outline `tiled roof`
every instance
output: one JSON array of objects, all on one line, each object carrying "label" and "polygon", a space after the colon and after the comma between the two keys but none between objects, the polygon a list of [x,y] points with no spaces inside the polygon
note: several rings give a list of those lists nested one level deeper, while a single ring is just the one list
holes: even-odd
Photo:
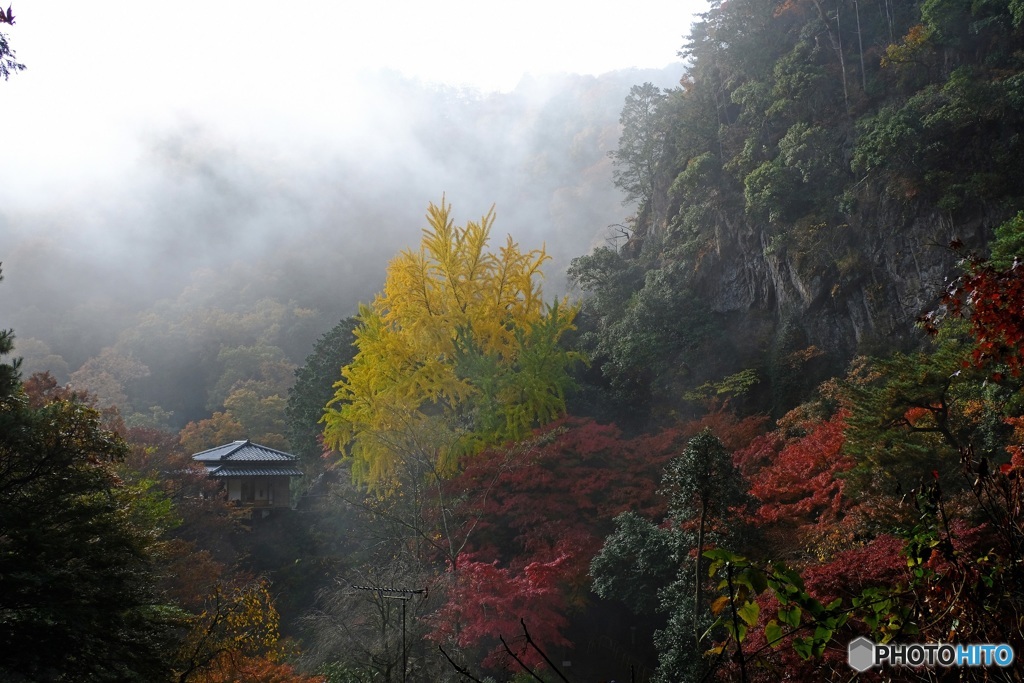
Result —
[{"label": "tiled roof", "polygon": [[256,476],[302,476],[303,472],[295,466],[244,466],[233,464],[225,464],[214,467],[208,467],[208,472],[209,476],[217,478],[243,477]]},{"label": "tiled roof", "polygon": [[298,460],[297,456],[254,443],[248,440],[240,440],[197,453],[192,456],[194,460],[205,463],[230,461],[231,462],[268,462],[293,463]]},{"label": "tiled roof", "polygon": [[218,460],[236,450],[241,446],[245,445],[248,441],[236,441],[232,443],[220,446],[197,453],[193,454],[192,459],[203,462]]}]

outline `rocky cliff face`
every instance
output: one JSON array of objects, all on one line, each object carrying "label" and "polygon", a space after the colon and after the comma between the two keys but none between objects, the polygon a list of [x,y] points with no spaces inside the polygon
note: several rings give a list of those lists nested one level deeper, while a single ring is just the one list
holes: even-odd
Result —
[{"label": "rocky cliff face", "polygon": [[[777,408],[829,376],[844,373],[851,359],[858,354],[882,354],[919,345],[924,337],[914,328],[917,317],[935,307],[949,280],[957,275],[959,255],[948,246],[957,239],[971,251],[983,251],[993,228],[1008,217],[995,210],[982,209],[970,216],[953,216],[925,203],[899,199],[875,189],[865,191],[844,224],[831,225],[802,222],[787,226],[757,224],[737,212],[721,212],[708,229],[708,238],[693,258],[692,291],[719,318],[729,345],[714,348],[715,358],[688,364],[706,369],[707,379],[748,368],[757,368],[765,382],[761,392],[788,393],[788,398],[760,397]],[[671,246],[668,212],[647,211],[638,217],[637,233],[629,248],[634,258],[642,258],[654,243]],[[651,263],[663,265],[673,251],[666,247]]]},{"label": "rocky cliff face", "polygon": [[[630,267],[670,271],[674,297],[640,287],[619,305],[627,313],[603,312],[597,327],[619,337],[599,348],[620,367],[639,375],[642,365],[672,365],[685,355],[690,388],[746,368],[767,379],[806,375],[799,358],[828,359],[823,372],[842,373],[855,354],[879,355],[923,343],[914,321],[936,305],[948,279],[956,275],[959,256],[948,248],[953,239],[982,254],[990,234],[1021,207],[1024,196],[1019,179],[1024,156],[1021,65],[1018,51],[1024,23],[1003,4],[916,3],[854,29],[828,14],[808,3],[787,3],[771,9],[751,0],[716,4],[695,26],[687,49],[690,61],[680,88],[654,98],[656,115],[636,116],[652,98],[626,98],[617,177],[640,202],[633,238],[624,253]],[[657,339],[660,357],[629,364],[630,336],[655,327],[641,336]],[[688,321],[666,323],[650,310],[666,310],[665,318],[679,318],[679,300],[693,305]]]},{"label": "rocky cliff face", "polygon": [[796,225],[786,234],[742,220],[719,220],[709,249],[700,255],[695,268],[695,289],[716,311],[738,319],[734,324],[743,328],[743,318],[752,317],[762,326],[767,319],[775,329],[794,324],[804,333],[807,343],[846,358],[864,350],[907,343],[917,317],[934,306],[949,279],[956,275],[958,256],[948,247],[953,240],[961,240],[968,248],[983,249],[988,234],[1006,216],[983,214],[956,219],[935,210],[878,196],[872,203],[861,202],[861,209],[850,216],[848,224],[836,227]]}]

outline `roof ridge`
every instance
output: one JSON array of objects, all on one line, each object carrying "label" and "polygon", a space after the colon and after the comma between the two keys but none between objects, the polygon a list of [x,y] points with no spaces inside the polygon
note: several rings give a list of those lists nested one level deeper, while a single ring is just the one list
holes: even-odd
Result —
[{"label": "roof ridge", "polygon": [[295,462],[301,460],[297,455],[274,448],[253,442],[249,439],[235,441],[192,454],[192,459],[208,462],[234,462],[250,460],[281,460]]},{"label": "roof ridge", "polygon": [[250,443],[250,445],[282,455],[284,455],[297,460],[298,456],[281,450],[259,444]]},{"label": "roof ridge", "polygon": [[245,449],[250,447],[259,451],[278,456],[290,461],[297,461],[300,459],[296,455],[280,450],[260,444],[251,442],[248,438],[245,442],[237,441],[237,447],[233,448],[222,456],[220,460],[231,460],[233,456],[240,453]]},{"label": "roof ridge", "polygon": [[223,449],[227,446],[238,444],[242,444],[243,442],[236,440],[229,444],[223,444],[206,449],[192,454],[192,458],[198,456],[214,451]]},{"label": "roof ridge", "polygon": [[221,456],[220,460],[226,460],[230,458],[230,456],[236,453],[247,445],[251,445],[249,439],[244,440],[246,441],[236,440],[231,443],[236,447],[231,449]]}]

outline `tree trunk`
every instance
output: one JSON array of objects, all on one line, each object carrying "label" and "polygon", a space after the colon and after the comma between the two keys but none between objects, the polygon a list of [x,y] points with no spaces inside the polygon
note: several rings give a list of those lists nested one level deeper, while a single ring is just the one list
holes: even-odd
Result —
[{"label": "tree trunk", "polygon": [[836,32],[837,33],[833,34],[830,21],[825,10],[822,5],[820,0],[812,0],[824,25],[831,44],[839,59],[840,65],[841,79],[844,95],[844,103],[849,114],[849,103],[845,63],[842,46],[839,7],[837,3]]},{"label": "tree trunk", "polygon": [[699,650],[701,637],[699,616],[703,599],[703,586],[702,561],[708,505],[707,499],[702,497],[701,502],[701,508],[697,544],[697,555],[695,565],[695,593],[694,616],[695,640]]},{"label": "tree trunk", "polygon": [[861,25],[859,13],[859,0],[854,0],[855,9],[859,51],[862,80],[862,89],[865,95],[867,91],[866,80],[866,73],[864,57],[863,43],[861,29]]}]

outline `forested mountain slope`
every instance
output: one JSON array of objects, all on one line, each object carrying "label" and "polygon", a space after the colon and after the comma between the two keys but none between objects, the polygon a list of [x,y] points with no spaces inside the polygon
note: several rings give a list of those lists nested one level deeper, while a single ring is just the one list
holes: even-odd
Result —
[{"label": "forested mountain slope", "polygon": [[960,256],[948,247],[954,240],[983,253],[994,229],[1024,205],[1024,71],[1024,8],[1017,2],[787,0],[779,3],[733,0],[712,3],[683,51],[691,64],[680,88],[664,92],[648,84],[634,87],[622,115],[623,137],[615,156],[617,184],[640,204],[628,238],[618,253],[602,252],[577,259],[570,273],[591,294],[592,347],[603,366],[604,379],[621,394],[678,407],[681,393],[749,367],[758,373],[757,405],[782,412],[818,381],[842,370],[854,354],[904,348],[918,342],[913,327],[917,317],[935,305]]}]

